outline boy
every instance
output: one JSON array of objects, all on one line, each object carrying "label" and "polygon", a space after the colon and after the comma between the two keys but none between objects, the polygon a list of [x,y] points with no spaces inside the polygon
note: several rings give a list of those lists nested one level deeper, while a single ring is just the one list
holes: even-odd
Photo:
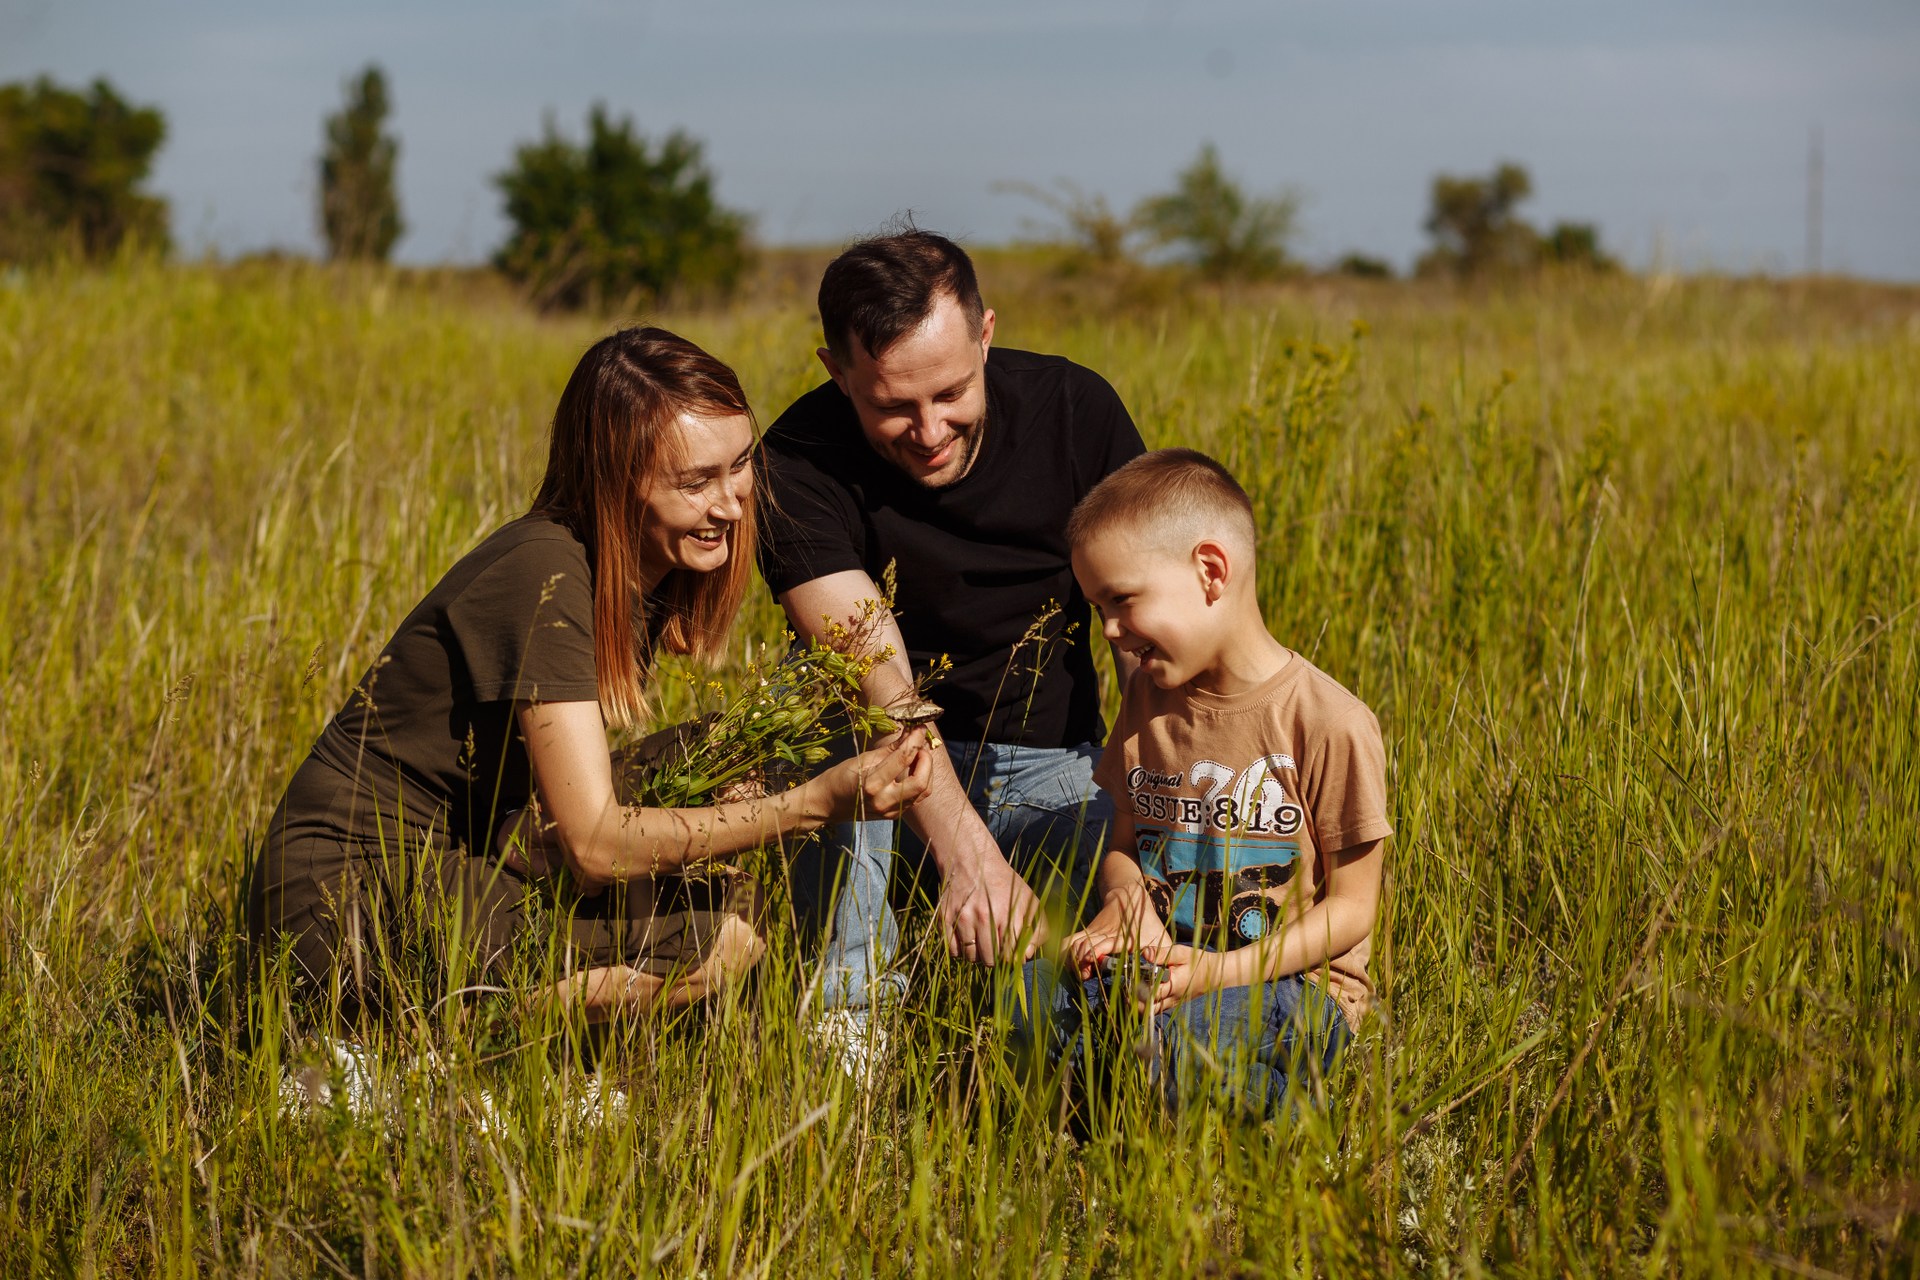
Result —
[{"label": "boy", "polygon": [[1267,632],[1255,590],[1255,522],[1248,495],[1222,466],[1192,449],[1166,449],[1142,455],[1103,480],[1077,506],[1067,527],[1075,576],[1102,619],[1107,640],[1139,660],[1095,780],[1113,797],[1116,816],[1094,890],[1100,909],[1085,929],[1064,940],[1059,967],[1040,959],[1027,965],[1027,1010],[1015,1014],[1016,1038],[1031,1044],[1039,1018],[1049,1058],[1078,1057],[1081,1026],[1113,1025],[1128,1002],[1153,1018],[1139,1047],[1173,1105],[1205,1093],[1239,1099],[1256,1114],[1273,1114],[1292,1078],[1309,1087],[1331,1064],[1371,1002],[1366,963],[1377,910],[1386,836],[1384,753],[1376,718],[1361,701]]}]

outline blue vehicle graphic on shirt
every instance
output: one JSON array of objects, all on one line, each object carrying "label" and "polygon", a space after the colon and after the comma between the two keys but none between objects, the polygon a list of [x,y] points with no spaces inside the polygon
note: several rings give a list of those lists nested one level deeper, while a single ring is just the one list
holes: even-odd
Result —
[{"label": "blue vehicle graphic on shirt", "polygon": [[1141,826],[1135,849],[1154,905],[1177,938],[1220,949],[1232,949],[1270,935],[1282,921],[1283,905],[1271,891],[1290,883],[1297,871],[1301,850],[1297,840],[1208,831],[1196,832]]}]

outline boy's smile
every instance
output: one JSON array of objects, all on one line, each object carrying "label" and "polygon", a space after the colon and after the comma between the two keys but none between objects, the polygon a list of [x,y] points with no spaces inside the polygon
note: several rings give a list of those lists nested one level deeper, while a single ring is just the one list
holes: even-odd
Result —
[{"label": "boy's smile", "polygon": [[1103,636],[1121,652],[1134,656],[1156,686],[1170,690],[1203,675],[1216,666],[1220,631],[1209,610],[1217,595],[1210,598],[1205,577],[1196,564],[1168,550],[1144,546],[1125,530],[1112,528],[1073,548],[1073,570],[1085,594],[1101,615]]},{"label": "boy's smile", "polygon": [[1121,652],[1136,657],[1144,674],[1160,689],[1187,687],[1229,697],[1259,686],[1285,663],[1289,652],[1267,632],[1253,585],[1251,549],[1235,549],[1232,535],[1200,536],[1183,552],[1186,536],[1164,528],[1158,533],[1122,521],[1081,539],[1072,550],[1073,569],[1084,593],[1102,617],[1102,635]]}]

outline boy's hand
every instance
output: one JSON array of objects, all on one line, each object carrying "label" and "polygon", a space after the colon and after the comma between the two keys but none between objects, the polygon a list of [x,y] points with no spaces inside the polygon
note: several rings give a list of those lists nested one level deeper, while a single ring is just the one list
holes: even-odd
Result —
[{"label": "boy's hand", "polygon": [[1222,953],[1180,945],[1170,945],[1162,947],[1142,948],[1142,957],[1164,966],[1168,972],[1145,1011],[1153,1015],[1165,1011],[1186,1000],[1198,997],[1221,986]]},{"label": "boy's hand", "polygon": [[1104,906],[1086,928],[1070,936],[1063,944],[1063,951],[1081,979],[1089,978],[1098,964],[1109,955],[1173,946],[1172,938],[1144,890],[1130,890],[1111,893]]},{"label": "boy's hand", "polygon": [[1097,929],[1091,926],[1069,936],[1062,944],[1063,954],[1078,976],[1083,980],[1091,975],[1100,962],[1108,956],[1129,949],[1124,935],[1116,929]]}]

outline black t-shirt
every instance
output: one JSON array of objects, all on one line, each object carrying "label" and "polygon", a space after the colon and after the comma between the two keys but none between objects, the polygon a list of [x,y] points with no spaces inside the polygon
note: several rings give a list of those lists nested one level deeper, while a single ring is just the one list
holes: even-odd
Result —
[{"label": "black t-shirt", "polygon": [[[993,348],[987,357],[987,419],[979,454],[962,480],[939,490],[922,487],[874,452],[866,442],[851,403],[831,381],[799,398],[762,439],[761,460],[766,487],[759,552],[761,571],[775,595],[829,573],[863,569],[878,581],[890,561],[898,565],[896,613],[916,673],[944,654],[954,670],[928,692],[945,710],[940,730],[953,740],[1055,747],[1100,741],[1104,732],[1090,644],[1089,608],[1071,573],[1065,527],[1072,508],[1099,480],[1145,450],[1137,430],[1115,391],[1100,376],[1062,358]],[[1024,639],[1051,603],[1060,609],[1038,639]]]},{"label": "black t-shirt", "polygon": [[290,788],[288,795],[334,794],[329,814],[287,813],[289,824],[315,824],[362,841],[393,833],[396,818],[446,844],[488,848],[496,817],[526,804],[531,793],[531,766],[513,720],[514,701],[592,701],[598,698],[593,631],[593,586],[585,549],[570,531],[544,516],[526,515],[500,528],[456,563],[408,615],[339,712],[322,731],[303,770],[322,766],[355,781],[351,788]]}]

